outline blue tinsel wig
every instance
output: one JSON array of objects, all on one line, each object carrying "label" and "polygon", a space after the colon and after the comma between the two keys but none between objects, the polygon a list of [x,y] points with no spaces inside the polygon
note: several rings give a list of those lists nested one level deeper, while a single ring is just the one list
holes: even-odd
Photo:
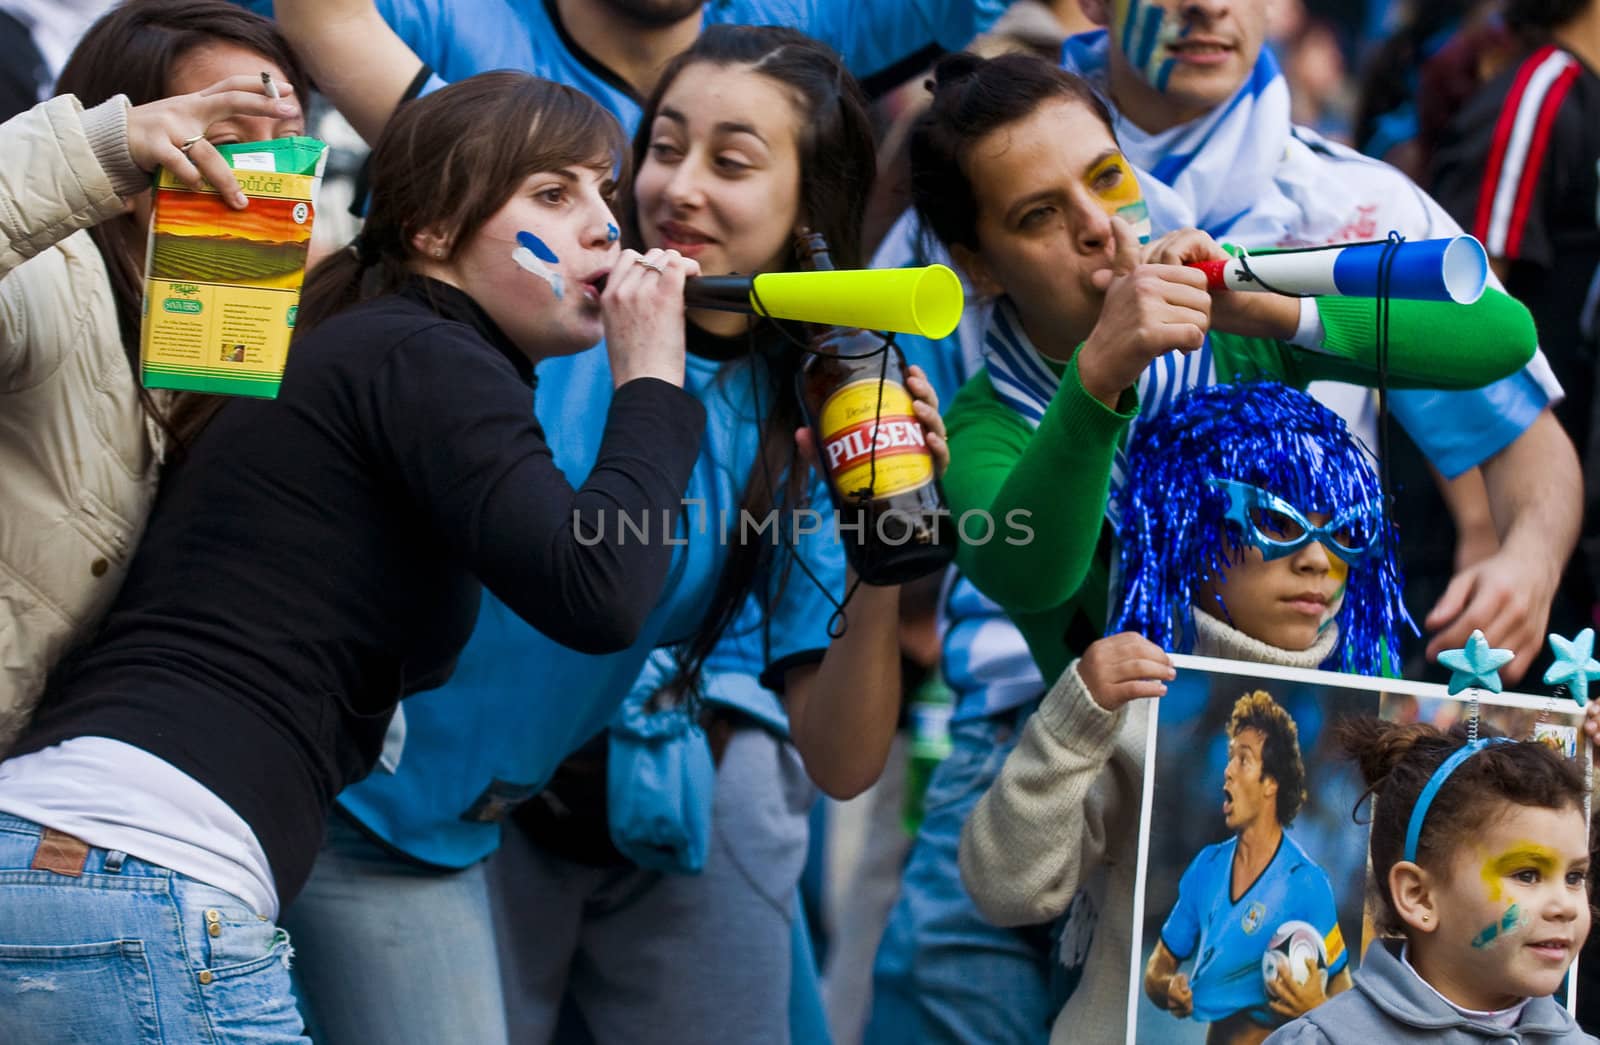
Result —
[{"label": "blue tinsel wig", "polygon": [[[1194,643],[1193,604],[1200,583],[1231,565],[1228,546],[1246,547],[1226,520],[1228,493],[1207,484],[1210,479],[1231,479],[1268,490],[1304,511],[1337,514],[1359,507],[1378,510],[1383,495],[1370,458],[1339,416],[1303,392],[1275,382],[1257,381],[1198,388],[1180,397],[1166,411],[1139,422],[1128,443],[1125,485],[1117,497],[1122,596],[1110,632],[1136,630],[1170,651],[1189,651]],[[1385,517],[1380,550],[1350,567],[1343,601],[1336,617],[1342,635],[1323,667],[1370,675],[1383,674],[1385,647],[1391,664],[1398,662],[1400,624],[1417,630],[1402,602],[1402,578],[1393,554],[1399,543]]]}]

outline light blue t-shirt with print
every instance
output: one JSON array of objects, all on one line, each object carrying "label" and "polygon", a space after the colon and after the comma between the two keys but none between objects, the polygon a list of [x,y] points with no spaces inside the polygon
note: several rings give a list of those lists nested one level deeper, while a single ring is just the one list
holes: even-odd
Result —
[{"label": "light blue t-shirt with print", "polygon": [[1335,902],[1328,876],[1285,831],[1278,849],[1264,871],[1235,898],[1232,894],[1232,868],[1238,837],[1206,847],[1193,860],[1180,879],[1178,899],[1161,930],[1161,941],[1180,963],[1193,961],[1188,977],[1193,996],[1195,1021],[1212,1023],[1244,1010],[1264,1025],[1278,1021],[1269,1009],[1261,960],[1275,931],[1289,920],[1309,923],[1323,938],[1330,978],[1343,971],[1349,960],[1338,923]]}]

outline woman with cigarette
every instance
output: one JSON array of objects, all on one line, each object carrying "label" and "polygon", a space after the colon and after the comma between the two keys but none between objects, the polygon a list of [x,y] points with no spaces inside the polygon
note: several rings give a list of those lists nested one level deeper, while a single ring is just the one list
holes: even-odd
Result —
[{"label": "woman with cigarette", "polygon": [[[305,1042],[288,978],[289,942],[275,918],[306,881],[334,795],[373,767],[398,698],[443,681],[470,632],[484,586],[554,639],[596,653],[632,643],[669,574],[670,547],[587,537],[610,511],[657,515],[676,508],[698,452],[705,411],[684,389],[683,282],[698,266],[672,250],[621,251],[608,201],[626,144],[613,118],[576,91],[517,73],[463,80],[400,113],[373,153],[373,209],[360,246],[311,272],[301,306],[301,327],[278,400],[230,400],[171,468],[124,587],[95,638],[58,671],[32,725],[0,768],[0,1040]],[[533,413],[532,368],[539,358],[588,350],[605,336],[616,390],[591,476],[575,491],[562,475]],[[533,279],[513,257],[529,229],[553,255],[547,279]]]},{"label": "woman with cigarette", "polygon": [[[547,1040],[567,990],[598,1040],[787,1040],[791,983],[812,973],[791,954],[800,921],[795,896],[815,786],[838,796],[860,792],[881,770],[899,709],[898,588],[861,587],[848,602],[844,636],[831,641],[828,620],[849,586],[827,499],[796,450],[794,375],[804,353],[776,327],[735,313],[688,312],[688,384],[708,410],[707,432],[674,539],[685,540],[672,584],[633,650],[603,659],[560,650],[487,599],[457,675],[441,689],[406,700],[399,756],[341,796],[327,847],[289,920],[311,1028],[325,1043],[506,1041],[499,986],[510,992],[511,1041]],[[875,168],[870,131],[858,87],[828,48],[786,29],[714,26],[664,71],[633,145],[637,172],[624,241],[688,253],[710,274],[798,269],[794,233],[802,226],[825,234],[839,268],[858,266],[861,208]],[[678,793],[614,775],[635,728],[657,702],[685,742],[684,763],[715,769],[714,780]],[[557,458],[580,475],[588,462],[566,452],[592,435],[597,356],[565,360],[539,385],[545,425],[566,435]],[[675,842],[663,831],[653,846],[631,837],[620,802],[691,806]],[[931,389],[918,377],[909,382],[931,449],[942,459],[942,431]],[[697,679],[709,708],[700,728],[679,701]],[[821,509],[821,532],[801,533],[790,512]],[[491,910],[486,879],[502,891]]]},{"label": "woman with cigarette", "polygon": [[[235,179],[213,145],[300,134],[304,122],[291,84],[303,82],[293,55],[274,24],[221,1],[133,0],[92,27],[62,72],[56,96],[0,127],[5,245],[0,252],[0,599],[0,755],[26,725],[54,662],[89,633],[119,588],[153,500],[160,463],[175,454],[216,402],[208,397],[142,390],[136,377],[152,172],[159,164],[193,185],[203,176],[221,188],[228,206],[244,207]],[[263,94],[259,77],[266,69],[287,87],[280,101]]]}]

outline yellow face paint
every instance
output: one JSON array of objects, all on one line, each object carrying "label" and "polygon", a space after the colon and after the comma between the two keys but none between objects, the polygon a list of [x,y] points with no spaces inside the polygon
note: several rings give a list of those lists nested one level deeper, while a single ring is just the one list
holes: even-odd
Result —
[{"label": "yellow face paint", "polygon": [[1347,580],[1349,572],[1349,566],[1343,559],[1330,551],[1328,555],[1329,563],[1328,574],[1342,588]]},{"label": "yellow face paint", "polygon": [[1148,242],[1151,232],[1149,213],[1132,166],[1121,153],[1114,153],[1095,165],[1087,174],[1086,183],[1107,215],[1121,217],[1133,227],[1141,242]]},{"label": "yellow face paint", "polygon": [[1530,869],[1538,872],[1545,879],[1556,877],[1560,866],[1560,859],[1556,852],[1548,847],[1531,842],[1519,842],[1510,849],[1484,862],[1480,870],[1480,874],[1487,887],[1490,900],[1498,903],[1504,896],[1501,882],[1505,877],[1525,869]]}]

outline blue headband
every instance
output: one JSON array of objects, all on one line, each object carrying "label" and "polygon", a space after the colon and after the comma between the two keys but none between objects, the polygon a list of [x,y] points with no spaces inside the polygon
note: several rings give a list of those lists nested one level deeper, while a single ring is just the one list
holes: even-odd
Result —
[{"label": "blue headband", "polygon": [[1422,791],[1412,811],[1409,821],[1403,859],[1415,863],[1420,835],[1427,812],[1431,804],[1446,781],[1463,762],[1489,745],[1513,742],[1507,737],[1490,737],[1470,741],[1455,752],[1437,768]]}]

